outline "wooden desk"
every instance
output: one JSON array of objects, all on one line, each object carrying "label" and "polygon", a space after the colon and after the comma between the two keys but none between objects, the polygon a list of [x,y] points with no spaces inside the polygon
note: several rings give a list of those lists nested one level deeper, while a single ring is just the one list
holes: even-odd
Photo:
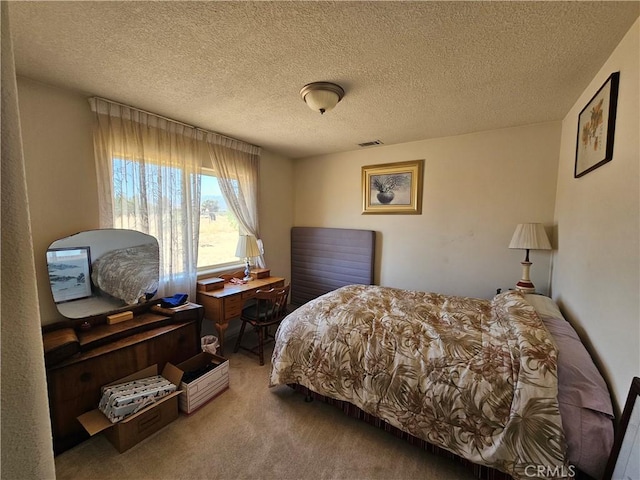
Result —
[{"label": "wooden desk", "polygon": [[267,278],[254,279],[245,284],[239,284],[225,283],[224,288],[210,291],[197,291],[197,302],[204,307],[204,316],[213,322],[218,333],[220,345],[220,352],[223,352],[224,344],[224,334],[231,319],[239,317],[246,301],[254,297],[257,289],[268,289],[285,285],[285,279],[281,277],[265,277]]}]

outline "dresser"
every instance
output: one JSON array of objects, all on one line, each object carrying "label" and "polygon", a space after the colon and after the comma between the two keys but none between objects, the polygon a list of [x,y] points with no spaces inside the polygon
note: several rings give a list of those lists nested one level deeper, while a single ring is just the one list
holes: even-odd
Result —
[{"label": "dresser", "polygon": [[110,326],[101,319],[93,319],[93,325],[88,330],[65,328],[70,335],[77,337],[77,351],[67,356],[58,354],[55,358],[46,355],[59,343],[61,329],[48,331],[43,334],[43,340],[47,362],[46,372],[54,448],[57,455],[89,437],[77,420],[78,416],[97,407],[101,396],[101,387],[156,363],[160,372],[167,362],[179,364],[200,352],[200,331],[204,308],[192,303],[175,310],[148,307],[136,312],[133,319]]}]

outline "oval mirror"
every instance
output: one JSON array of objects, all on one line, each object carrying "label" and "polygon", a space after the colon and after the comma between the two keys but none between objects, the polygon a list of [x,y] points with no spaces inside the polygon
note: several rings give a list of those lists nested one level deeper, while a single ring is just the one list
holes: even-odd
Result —
[{"label": "oval mirror", "polygon": [[53,242],[48,249],[46,254],[49,277],[53,299],[60,314],[67,318],[76,319],[114,312],[151,300],[157,292],[159,279],[159,246],[155,237],[134,230],[114,229],[102,229],[81,232]]}]

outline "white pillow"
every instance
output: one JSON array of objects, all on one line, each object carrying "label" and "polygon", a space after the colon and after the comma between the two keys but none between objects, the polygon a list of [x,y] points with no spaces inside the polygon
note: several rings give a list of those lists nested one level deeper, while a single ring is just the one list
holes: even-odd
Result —
[{"label": "white pillow", "polygon": [[557,305],[551,298],[542,295],[528,294],[523,295],[529,304],[530,304],[534,307],[538,314],[542,316],[542,315],[555,318],[563,318],[563,317]]}]

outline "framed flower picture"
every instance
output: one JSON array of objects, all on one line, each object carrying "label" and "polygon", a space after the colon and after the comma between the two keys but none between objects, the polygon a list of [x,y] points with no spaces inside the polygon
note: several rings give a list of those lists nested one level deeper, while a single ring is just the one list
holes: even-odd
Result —
[{"label": "framed flower picture", "polygon": [[363,214],[421,214],[424,160],[413,161],[363,166],[362,169]]},{"label": "framed flower picture", "polygon": [[574,178],[581,177],[613,159],[613,150],[619,81],[619,72],[615,72],[607,80],[579,114],[578,124]]}]

